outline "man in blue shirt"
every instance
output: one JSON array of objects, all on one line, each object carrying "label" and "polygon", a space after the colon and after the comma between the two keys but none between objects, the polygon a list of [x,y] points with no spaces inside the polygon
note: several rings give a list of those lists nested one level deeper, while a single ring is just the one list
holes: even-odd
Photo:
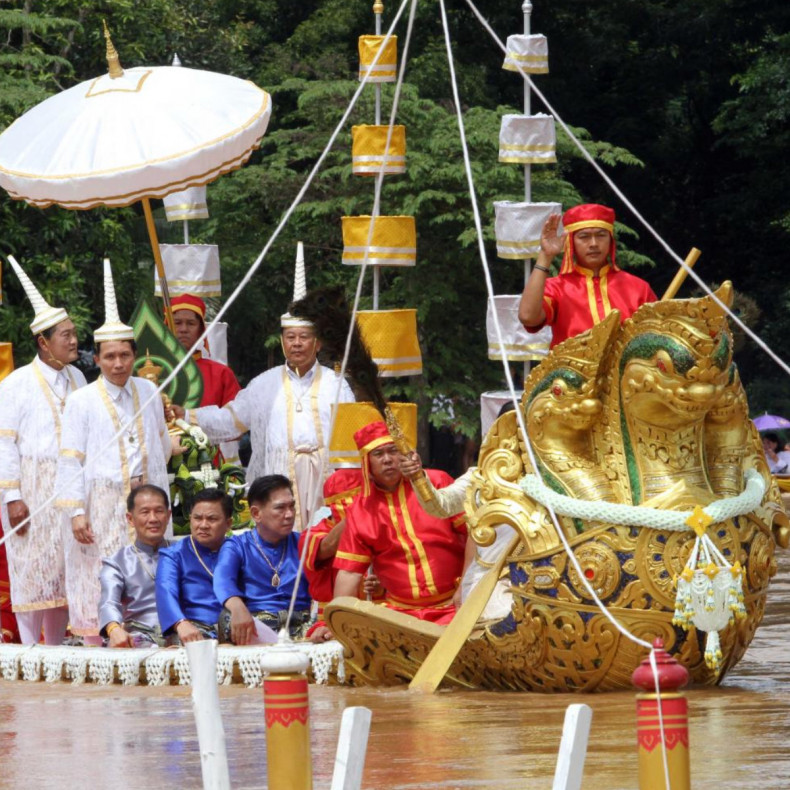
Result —
[{"label": "man in blue shirt", "polygon": [[164,635],[175,633],[182,643],[208,638],[217,638],[216,627],[221,607],[214,593],[212,584],[221,546],[230,527],[233,507],[231,498],[220,489],[206,488],[196,494],[190,514],[190,535],[169,548],[160,550],[156,579],[156,601],[160,624]]},{"label": "man in blue shirt", "polygon": [[[299,566],[298,535],[293,532],[295,520],[295,501],[290,481],[282,475],[267,475],[254,480],[248,492],[249,511],[256,527],[246,533],[230,537],[222,547],[214,575],[214,593],[225,608],[220,617],[220,641],[231,641],[239,646],[254,642],[256,630],[253,617],[276,631],[285,626]],[[292,638],[302,638],[310,623],[310,599],[306,579],[302,573],[288,630]]]}]

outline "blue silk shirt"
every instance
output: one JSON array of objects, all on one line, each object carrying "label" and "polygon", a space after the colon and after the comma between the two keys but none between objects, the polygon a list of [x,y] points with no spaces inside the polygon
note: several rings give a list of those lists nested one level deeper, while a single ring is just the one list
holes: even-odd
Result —
[{"label": "blue silk shirt", "polygon": [[[248,532],[230,537],[222,546],[214,577],[214,591],[219,601],[224,604],[229,598],[237,596],[242,598],[251,613],[266,611],[272,613],[287,610],[294,587],[299,562],[298,543],[298,533],[292,533],[277,545],[269,544],[260,537],[255,528]],[[295,605],[296,610],[309,608],[311,603],[306,579],[303,572]],[[276,587],[271,584],[275,568],[281,583]]]},{"label": "blue silk shirt", "polygon": [[165,633],[179,621],[185,619],[210,624],[217,624],[221,606],[214,594],[211,575],[214,571],[220,552],[209,550],[187,536],[172,546],[161,551],[156,577],[156,603],[162,632]]}]

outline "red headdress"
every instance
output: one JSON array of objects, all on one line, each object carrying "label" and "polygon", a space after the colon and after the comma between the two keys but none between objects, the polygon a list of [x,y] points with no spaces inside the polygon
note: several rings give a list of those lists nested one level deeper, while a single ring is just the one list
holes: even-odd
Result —
[{"label": "red headdress", "polygon": [[[200,318],[205,330],[206,319],[206,306],[204,301],[199,297],[189,294],[182,294],[171,298],[171,311],[174,313],[179,310],[188,310],[197,314]],[[208,353],[209,347],[208,338],[206,338],[203,345]]]},{"label": "red headdress", "polygon": [[582,204],[567,210],[563,216],[563,227],[566,233],[564,245],[564,252],[560,274],[565,274],[573,271],[574,261],[574,248],[573,241],[575,232],[585,228],[603,228],[609,231],[611,238],[610,256],[612,269],[617,271],[616,258],[616,249],[614,233],[615,212],[611,208],[598,204]]},{"label": "red headdress", "polygon": [[360,452],[363,478],[363,485],[362,496],[367,496],[371,493],[369,453],[380,446],[395,443],[384,421],[375,421],[365,426],[354,433],[353,438]]}]

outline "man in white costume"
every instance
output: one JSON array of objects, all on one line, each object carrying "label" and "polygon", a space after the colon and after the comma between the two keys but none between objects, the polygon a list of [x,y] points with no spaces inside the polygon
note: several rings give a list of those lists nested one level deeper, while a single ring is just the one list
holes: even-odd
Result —
[{"label": "man in white costume", "polygon": [[162,402],[151,382],[132,375],[136,347],[132,328],[121,323],[118,313],[109,261],[104,259],[105,324],[94,333],[95,359],[101,371],[99,379],[70,397],[65,411],[57,481],[58,504],[70,519],[70,529],[65,530],[66,587],[72,633],[83,637],[86,644],[101,644],[97,614],[100,595],[99,575],[102,557],[110,557],[133,540],[126,522],[126,498],[133,487],[148,483],[168,490],[167,463],[171,455],[171,440],[167,430]]},{"label": "man in white costume", "polygon": [[[282,345],[287,363],[268,370],[254,378],[231,402],[222,407],[209,406],[185,413],[188,421],[197,423],[213,442],[232,440],[250,429],[252,453],[247,475],[249,481],[265,475],[279,474],[292,480],[297,506],[295,532],[308,525],[313,514],[322,504],[322,484],[329,472],[328,449],[333,403],[354,401],[354,396],[348,384],[332,370],[316,362],[320,346],[312,323],[286,313],[281,317]],[[294,302],[306,296],[303,248],[300,241],[297,251]]]},{"label": "man in white costume", "polygon": [[35,311],[31,329],[36,339],[38,353],[31,363],[16,370],[0,383],[0,510],[7,533],[26,520],[31,519],[7,539],[6,546],[8,556],[12,603],[23,644],[38,644],[43,630],[46,645],[59,645],[64,637],[68,621],[64,569],[63,537],[59,526],[60,518],[53,501],[63,414],[67,397],[86,383],[83,374],[70,364],[78,357],[77,332],[65,309],[49,306],[16,261],[9,255],[9,261],[17,274]]}]

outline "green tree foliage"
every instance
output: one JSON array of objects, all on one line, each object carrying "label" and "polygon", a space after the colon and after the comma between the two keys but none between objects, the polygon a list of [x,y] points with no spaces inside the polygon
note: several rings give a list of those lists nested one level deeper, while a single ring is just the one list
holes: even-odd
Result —
[{"label": "green tree foliage", "polygon": [[[788,199],[783,191],[788,98],[787,3],[771,0],[758,6],[745,0],[614,0],[604,5],[560,0],[534,3],[532,29],[549,37],[551,74],[534,78],[588,149],[677,250],[704,249],[698,271],[707,279],[734,278],[739,289],[754,294],[765,317],[763,325],[786,332],[780,249],[786,244]],[[194,239],[220,244],[225,297],[242,278],[297,193],[356,87],[356,36],[373,31],[371,0],[204,0],[104,0],[89,4],[73,0],[28,1],[0,14],[6,47],[0,46],[0,126],[45,96],[105,70],[101,20],[106,17],[124,65],[165,64],[177,50],[184,66],[214,70],[251,79],[274,95],[274,115],[262,147],[245,167],[209,186],[210,220],[191,224]],[[425,365],[425,376],[392,386],[424,405],[443,394],[460,399],[454,417],[467,432],[476,425],[478,392],[501,384],[501,367],[487,360],[484,334],[485,292],[459,146],[437,3],[421,2],[397,121],[407,126],[408,174],[385,179],[382,212],[415,214],[418,231],[418,266],[382,271],[382,307],[417,307]],[[340,217],[372,210],[373,181],[351,176],[348,126],[257,274],[229,311],[232,363],[244,380],[276,360],[278,318],[289,301],[296,240],[305,241],[310,286],[341,282],[352,291],[358,270],[341,266]],[[138,209],[79,212],[31,209],[0,197],[0,253],[12,252],[27,263],[35,280],[74,312],[83,331],[102,320],[98,261],[107,253],[126,286],[120,294],[122,315],[130,315],[140,289],[151,287],[151,255]],[[518,265],[495,258],[492,200],[522,198],[522,169],[496,162],[499,119],[504,112],[520,112],[522,88],[519,75],[501,70],[502,54],[488,39],[464,2],[448,2],[458,77],[488,255],[497,293],[518,293],[524,276]],[[657,263],[647,276],[659,293],[676,269],[561,133],[558,140],[559,165],[533,167],[533,199],[573,203],[584,199],[610,203],[618,210],[621,258],[629,266]],[[4,281],[6,305],[0,312],[0,337],[11,337],[26,353],[28,310],[12,275]],[[501,38],[521,30],[520,4],[478,3]],[[349,124],[373,122],[373,87],[366,89]],[[746,342],[742,368],[756,375],[762,370]],[[162,241],[179,241],[181,227],[159,224]],[[387,117],[393,88],[385,86],[383,116]],[[387,28],[397,4],[387,0],[384,24]],[[371,306],[368,282],[363,307]]]}]

